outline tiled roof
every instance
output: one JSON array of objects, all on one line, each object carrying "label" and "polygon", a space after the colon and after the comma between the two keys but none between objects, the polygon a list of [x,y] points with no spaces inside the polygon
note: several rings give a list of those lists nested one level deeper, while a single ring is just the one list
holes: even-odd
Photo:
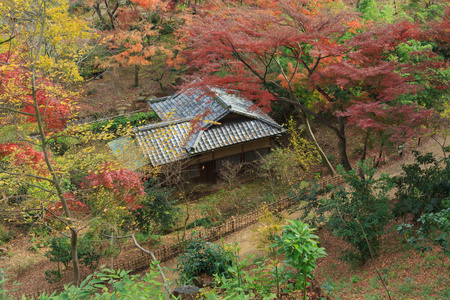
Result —
[{"label": "tiled roof", "polygon": [[[235,120],[218,125],[215,125],[206,130],[202,130],[194,134],[191,134],[191,123],[185,119],[181,119],[170,122],[164,122],[149,126],[140,127],[136,129],[136,137],[143,151],[144,155],[148,157],[153,166],[163,165],[172,162],[187,158],[190,156],[200,154],[211,150],[280,134],[280,130],[266,123],[252,119],[245,119]],[[187,143],[193,141],[192,146],[188,148]]]},{"label": "tiled roof", "polygon": [[282,127],[267,115],[264,113],[250,101],[235,95],[228,94],[224,91],[219,89],[214,89],[213,87],[212,91],[216,94],[216,101],[218,100],[224,104],[228,109],[231,112],[241,115],[246,116],[257,119],[272,123],[275,126]]},{"label": "tiled roof", "polygon": [[175,120],[171,122],[164,122],[153,125],[138,127],[135,131],[138,142],[145,156],[147,156],[153,166],[163,165],[169,163],[189,157],[188,154],[184,149],[191,132],[191,125],[190,120],[185,119]]},{"label": "tiled roof", "polygon": [[[234,113],[251,118],[258,119],[262,121],[270,123],[274,126],[281,128],[276,122],[258,108],[250,101],[216,88],[211,88],[208,94],[198,88],[186,91],[169,97],[165,97],[151,100],[149,103],[150,106],[163,121],[184,118],[193,118],[199,115],[205,115],[203,125],[206,128],[211,127],[212,122],[219,122],[225,116],[230,113]],[[213,98],[210,94],[216,95]]]},{"label": "tiled roof", "polygon": [[[153,166],[163,165],[195,155],[212,150],[258,139],[278,135],[283,131],[282,127],[259,109],[253,109],[253,103],[237,96],[228,94],[218,89],[211,89],[216,94],[214,98],[197,89],[171,96],[152,100],[148,103],[164,122],[135,128],[136,138],[143,153],[150,161]],[[200,129],[193,132],[193,119],[198,118],[199,114],[203,116]],[[241,118],[234,118],[221,120],[230,113],[238,114]]]},{"label": "tiled roof", "polygon": [[151,100],[149,103],[150,107],[154,110],[160,119],[164,121],[189,117],[192,118],[202,114],[206,114],[204,120],[216,121],[228,113],[228,109],[219,102],[214,100],[212,97],[197,89],[192,91],[192,89],[187,92],[178,94],[168,97]]},{"label": "tiled roof", "polygon": [[215,149],[262,138],[280,134],[280,130],[268,124],[258,120],[248,119],[236,120],[219,125],[216,125],[204,131],[200,131],[197,135],[193,147],[187,150],[192,154],[197,154]]}]

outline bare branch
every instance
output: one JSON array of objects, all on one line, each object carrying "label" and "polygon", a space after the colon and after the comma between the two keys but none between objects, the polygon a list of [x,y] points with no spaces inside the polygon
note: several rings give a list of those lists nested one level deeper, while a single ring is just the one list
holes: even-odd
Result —
[{"label": "bare branch", "polygon": [[27,174],[15,173],[7,171],[3,169],[0,169],[0,172],[3,173],[13,176],[25,176],[34,178],[48,181],[52,183],[53,183],[53,180],[43,177],[36,175],[31,174]]},{"label": "bare branch", "polygon": [[102,235],[108,238],[119,239],[126,239],[131,237],[136,247],[145,253],[151,256],[152,260],[154,261],[160,272],[161,277],[167,292],[168,292],[169,296],[169,298],[172,294],[170,290],[170,288],[167,283],[167,280],[161,267],[153,253],[151,251],[147,250],[140,246],[135,237],[134,234],[122,236],[116,236],[106,235],[104,234]]},{"label": "bare branch", "polygon": [[8,43],[9,42],[15,38],[15,35],[12,36],[6,40],[0,42],[0,45],[6,43]]},{"label": "bare branch", "polygon": [[35,114],[25,112],[13,109],[8,107],[2,106],[0,106],[0,110],[5,110],[19,114],[30,116],[36,117],[35,116]]}]

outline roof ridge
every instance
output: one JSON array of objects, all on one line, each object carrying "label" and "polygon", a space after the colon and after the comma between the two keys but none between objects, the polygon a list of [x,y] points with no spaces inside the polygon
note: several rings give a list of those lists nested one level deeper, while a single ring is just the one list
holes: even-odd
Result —
[{"label": "roof ridge", "polygon": [[162,122],[157,123],[153,124],[145,125],[140,127],[134,128],[138,131],[143,131],[157,128],[164,127],[171,125],[173,125],[186,122],[189,121],[190,121],[194,118],[191,116],[189,117],[178,119]]},{"label": "roof ridge", "polygon": [[[237,110],[231,109],[230,112],[235,113],[242,116],[248,117],[253,119],[258,120],[273,126],[276,128],[280,129],[283,128],[283,127],[284,126],[280,125],[271,119],[264,118],[260,116],[245,112],[244,112]],[[270,118],[269,115],[268,118]]]},{"label": "roof ridge", "polygon": [[187,148],[188,152],[191,152],[193,148],[195,152],[195,148],[197,147],[200,140],[204,133],[204,130],[200,130],[197,136],[197,137],[194,142],[192,146],[188,149]]},{"label": "roof ridge", "polygon": [[169,95],[171,96],[166,96],[158,98],[152,99],[150,99],[146,102],[155,103],[165,101],[169,98],[175,95]]}]

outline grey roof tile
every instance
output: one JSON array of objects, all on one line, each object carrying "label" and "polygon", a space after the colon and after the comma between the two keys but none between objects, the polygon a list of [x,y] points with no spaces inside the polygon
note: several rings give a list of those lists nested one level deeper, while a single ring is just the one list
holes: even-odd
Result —
[{"label": "grey roof tile", "polygon": [[[216,96],[214,98],[200,90],[196,89],[169,97],[154,99],[149,102],[150,107],[156,112],[163,122],[139,127],[135,129],[137,139],[144,155],[148,158],[153,166],[166,164],[208,151],[258,139],[278,135],[283,131],[282,127],[259,109],[254,109],[252,102],[230,94],[218,89],[212,89]],[[230,113],[234,113],[243,116],[239,119],[224,120],[223,124],[218,125],[222,118]],[[192,120],[200,115],[203,115],[201,128],[193,129]]]},{"label": "grey roof tile", "polygon": [[153,127],[144,126],[136,129],[136,137],[142,150],[144,155],[149,158],[150,162],[154,166],[162,165],[189,157],[184,149],[187,140],[190,136],[191,130],[191,123],[188,121],[181,121],[177,120],[174,122],[165,122],[160,126],[151,126]]},{"label": "grey roof tile", "polygon": [[163,121],[167,120],[183,118],[189,117],[192,118],[199,115],[205,114],[204,120],[214,121],[228,113],[228,110],[210,96],[205,94],[206,93],[198,89],[194,90],[192,89],[187,92],[180,93],[170,97],[162,101],[157,101],[160,99],[156,99],[149,102],[150,106]]},{"label": "grey roof tile", "polygon": [[[263,112],[250,101],[236,95],[230,94],[223,90],[215,88],[211,88],[209,94],[199,88],[195,88],[169,97],[165,97],[149,101],[149,105],[163,121],[184,118],[192,118],[204,114],[203,121],[203,126],[206,128],[213,126],[211,122],[219,122],[225,116],[230,113],[234,113],[251,118],[254,118],[271,124],[281,129],[281,126]],[[211,93],[215,94],[215,97],[210,96]]]}]

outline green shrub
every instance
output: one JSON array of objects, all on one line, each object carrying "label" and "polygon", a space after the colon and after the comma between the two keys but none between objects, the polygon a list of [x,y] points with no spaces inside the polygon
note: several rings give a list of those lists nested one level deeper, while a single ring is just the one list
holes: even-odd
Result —
[{"label": "green shrub", "polygon": [[433,157],[431,153],[422,155],[416,151],[414,153],[416,162],[411,164],[402,166],[403,170],[403,174],[395,178],[396,185],[398,190],[396,194],[398,200],[393,211],[395,217],[402,217],[411,214],[415,223],[423,214],[436,213],[444,209],[443,204],[443,200],[450,197],[450,158],[446,158],[439,160]]},{"label": "green shrub", "polygon": [[[62,263],[66,269],[67,269],[72,259],[71,246],[70,239],[63,237],[52,237],[49,247],[51,248],[44,255],[52,262],[58,262],[58,270],[48,270],[45,272],[46,278],[49,282],[55,282],[61,278],[60,268],[59,264]],[[77,247],[80,264],[84,265],[90,268],[90,269],[94,269],[98,266],[99,260],[101,256],[97,250],[92,243],[88,241],[83,239],[79,239]]]},{"label": "green shrub", "polygon": [[48,269],[44,271],[44,275],[47,282],[51,283],[55,283],[61,281],[62,277],[62,274],[60,269],[59,268],[55,270],[52,269]]},{"label": "green shrub", "polygon": [[408,243],[415,246],[422,251],[431,250],[432,248],[429,242],[435,245],[442,250],[444,254],[450,258],[450,197],[443,201],[444,209],[436,213],[428,213],[424,214],[418,219],[418,223],[422,225],[418,230],[414,230],[412,224],[403,224],[397,227],[398,233],[404,234]]},{"label": "green shrub", "polygon": [[146,182],[145,191],[147,195],[141,203],[141,207],[135,210],[134,217],[135,222],[140,231],[147,233],[153,231],[160,232],[164,232],[177,223],[178,216],[180,209],[173,205],[175,201],[169,201],[169,197],[173,190],[159,187],[154,181]]},{"label": "green shrub", "polygon": [[67,269],[72,259],[70,240],[64,237],[52,237],[49,247],[51,248],[44,255],[52,262],[58,262],[58,269],[60,269],[59,264],[62,263],[66,269]]},{"label": "green shrub", "polygon": [[125,128],[128,126],[134,127],[136,126],[143,125],[144,122],[150,120],[156,120],[157,116],[155,112],[151,111],[152,112],[140,112],[132,115],[128,117],[122,116],[115,118],[111,120],[107,120],[95,123],[90,126],[91,131],[95,132],[105,131],[116,134],[120,128]]},{"label": "green shrub", "polygon": [[380,238],[384,231],[385,226],[391,218],[388,193],[393,185],[387,176],[382,175],[380,179],[374,179],[375,169],[371,168],[371,161],[363,163],[359,162],[358,167],[364,174],[365,179],[359,176],[356,170],[345,172],[342,166],[338,166],[338,171],[343,177],[348,186],[344,188],[340,187],[335,191],[325,205],[329,207],[330,213],[327,223],[328,227],[334,235],[343,239],[355,247],[357,251],[350,249],[344,251],[344,260],[354,263],[357,262],[365,263],[370,257],[370,253],[377,255],[380,244]]},{"label": "green shrub", "polygon": [[101,272],[96,272],[90,275],[77,286],[68,284],[62,292],[54,292],[50,294],[45,293],[37,297],[41,300],[61,300],[70,299],[74,300],[97,299],[140,299],[159,300],[172,299],[164,288],[164,285],[158,282],[159,276],[159,272],[152,262],[149,269],[145,275],[129,275],[129,271],[121,270],[115,271],[104,267]]},{"label": "green shrub", "polygon": [[226,277],[215,274],[214,277],[217,288],[206,291],[202,291],[202,296],[206,299],[276,299],[277,295],[272,291],[272,287],[276,285],[277,276],[270,276],[272,272],[273,266],[270,260],[264,257],[251,260],[252,256],[250,258],[244,259],[233,266],[229,268],[229,269],[233,276]]},{"label": "green shrub", "polygon": [[296,286],[292,288],[296,290],[303,289],[303,299],[307,299],[307,295],[306,291],[308,282],[307,279],[313,279],[313,273],[316,267],[315,260],[326,255],[324,248],[320,248],[317,241],[318,237],[312,234],[314,230],[307,225],[297,220],[289,220],[289,224],[283,227],[283,233],[281,237],[279,235],[275,235],[275,243],[270,246],[278,248],[278,255],[285,254],[285,259],[284,263],[287,268],[294,268],[295,271],[291,270],[287,271],[284,277],[297,279]]},{"label": "green shrub", "polygon": [[149,246],[156,246],[161,244],[162,242],[161,236],[153,234],[141,232],[137,232],[136,234],[135,232],[135,237],[139,244],[145,243]]},{"label": "green shrub", "polygon": [[186,227],[187,230],[194,228],[198,226],[201,226],[205,228],[210,228],[214,226],[216,224],[211,217],[204,217],[199,219],[198,219],[188,224]]},{"label": "green shrub", "polygon": [[85,240],[81,239],[79,244],[78,247],[78,256],[81,264],[86,266],[90,269],[92,270],[97,268],[101,256],[100,254],[92,242],[89,242]]},{"label": "green shrub", "polygon": [[180,275],[180,281],[184,284],[191,284],[195,278],[202,274],[213,276],[214,274],[223,275],[227,277],[231,275],[228,268],[232,266],[234,261],[235,256],[231,250],[226,249],[222,246],[207,242],[200,238],[194,238],[189,241],[185,250],[185,253],[179,256],[177,264],[177,270]]},{"label": "green shrub", "polygon": [[48,140],[48,145],[52,152],[58,155],[64,155],[70,148],[78,143],[78,139],[74,137],[66,136],[60,136]]}]

